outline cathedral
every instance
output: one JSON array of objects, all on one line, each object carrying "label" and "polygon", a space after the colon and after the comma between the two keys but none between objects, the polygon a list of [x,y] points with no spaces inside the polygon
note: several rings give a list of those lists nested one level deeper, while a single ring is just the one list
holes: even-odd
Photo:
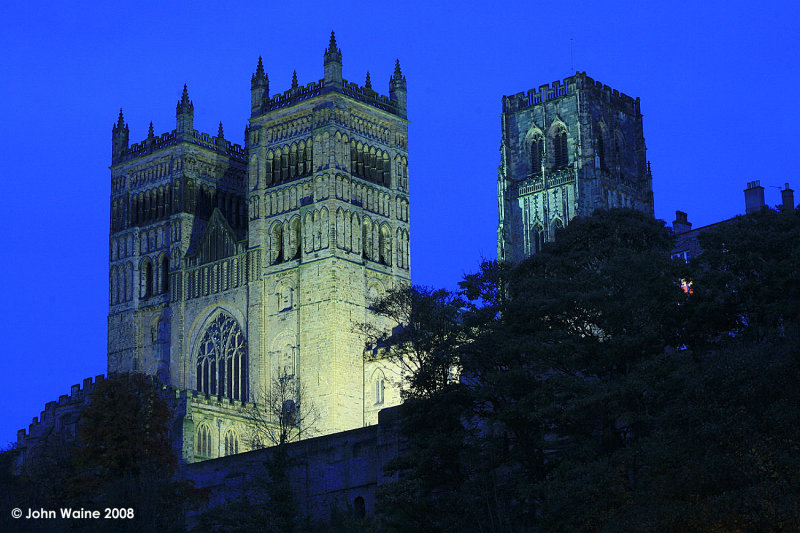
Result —
[{"label": "cathedral", "polygon": [[110,298],[108,321],[108,372],[143,372],[182,392],[181,414],[182,460],[189,463],[248,450],[248,431],[242,405],[261,401],[280,380],[299,380],[307,403],[317,411],[314,434],[323,435],[376,423],[379,409],[400,403],[402,369],[379,357],[365,357],[365,341],[354,325],[375,322],[370,303],[391,288],[410,283],[406,82],[397,62],[387,96],[373,90],[368,72],[364,86],[342,78],[342,54],[332,33],[324,58],[324,78],[300,86],[295,72],[290,89],[273,95],[260,58],[251,80],[251,110],[243,147],[225,139],[221,125],[215,136],[193,128],[194,105],[185,86],[176,108],[176,129],[157,136],[151,126],[146,140],[131,145],[122,110],[112,132],[110,259]]},{"label": "cathedral", "polygon": [[498,180],[498,259],[515,263],[535,253],[574,217],[587,215],[599,208],[630,207],[654,215],[651,174],[646,159],[640,102],[579,72],[564,80],[502,98],[502,126],[501,159]]},{"label": "cathedral", "polygon": [[[112,130],[108,344],[108,372],[142,372],[159,380],[176,398],[175,445],[184,464],[249,451],[253,437],[246,407],[261,404],[283,383],[299,384],[305,405],[312,405],[316,416],[307,436],[331,434],[377,424],[379,410],[400,404],[404,366],[367,349],[361,326],[393,327],[371,312],[371,303],[392,288],[410,284],[407,87],[398,62],[389,81],[388,97],[373,90],[368,72],[363,86],[342,78],[342,54],[332,33],[324,55],[324,78],[300,86],[295,72],[290,89],[273,95],[260,57],[251,81],[251,110],[243,147],[225,139],[221,123],[216,136],[194,130],[194,105],[185,86],[176,108],[176,129],[157,135],[151,125],[146,139],[131,145],[122,110]],[[562,81],[503,98],[501,156],[498,183],[498,260],[517,262],[536,252],[575,216],[584,216],[599,208],[632,207],[653,215],[652,179],[646,158],[640,102],[579,73]],[[95,384],[89,379],[52,403],[17,437],[20,448],[30,451],[53,430],[74,439],[80,412]]]}]

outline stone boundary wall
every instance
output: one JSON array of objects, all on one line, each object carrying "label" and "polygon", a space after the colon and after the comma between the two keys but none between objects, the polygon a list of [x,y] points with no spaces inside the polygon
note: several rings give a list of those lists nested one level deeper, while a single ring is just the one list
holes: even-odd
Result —
[{"label": "stone boundary wall", "polygon": [[[299,516],[315,522],[327,522],[335,511],[344,512],[357,506],[356,500],[361,497],[367,514],[374,514],[377,488],[393,478],[385,475],[383,470],[387,463],[398,455],[402,442],[400,436],[400,406],[381,410],[378,425],[364,427],[288,444],[287,450],[292,463],[289,473],[294,499],[299,503]],[[213,508],[244,494],[252,493],[268,481],[266,464],[275,451],[273,447],[205,461],[183,466],[183,476],[194,482],[196,487],[210,490],[209,508]]]}]

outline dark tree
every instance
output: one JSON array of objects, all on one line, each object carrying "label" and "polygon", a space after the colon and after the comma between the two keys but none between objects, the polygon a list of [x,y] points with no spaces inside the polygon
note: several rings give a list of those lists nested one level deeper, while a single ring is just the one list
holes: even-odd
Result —
[{"label": "dark tree", "polygon": [[83,409],[78,430],[78,444],[72,458],[77,471],[68,486],[73,504],[89,508],[111,507],[133,509],[135,519],[107,521],[92,526],[117,531],[135,531],[150,530],[179,531],[184,528],[184,516],[187,506],[199,503],[201,496],[186,482],[177,478],[177,459],[172,448],[172,434],[173,412],[166,393],[158,382],[142,374],[117,374],[95,384],[89,404]]},{"label": "dark tree", "polygon": [[706,346],[719,340],[722,336],[741,335],[758,340],[776,334],[783,334],[786,328],[797,328],[800,318],[800,213],[795,210],[780,212],[765,208],[761,211],[720,223],[702,232],[698,237],[703,251],[693,262],[694,267],[692,308],[695,314],[693,333],[695,344]]}]

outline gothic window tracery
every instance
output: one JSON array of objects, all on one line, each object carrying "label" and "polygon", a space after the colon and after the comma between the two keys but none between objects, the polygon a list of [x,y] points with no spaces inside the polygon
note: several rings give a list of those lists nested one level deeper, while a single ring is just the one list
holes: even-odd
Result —
[{"label": "gothic window tracery", "polygon": [[239,453],[239,440],[238,435],[232,428],[226,431],[224,438],[225,456],[233,455]]},{"label": "gothic window tracery", "polygon": [[197,428],[196,442],[195,455],[205,457],[211,457],[211,437],[212,437],[210,428],[206,424],[202,424]]},{"label": "gothic window tracery", "polygon": [[204,333],[197,352],[197,390],[204,393],[222,396],[237,400],[245,400],[247,396],[247,343],[244,335],[238,323],[228,314],[220,312],[211,322]]}]

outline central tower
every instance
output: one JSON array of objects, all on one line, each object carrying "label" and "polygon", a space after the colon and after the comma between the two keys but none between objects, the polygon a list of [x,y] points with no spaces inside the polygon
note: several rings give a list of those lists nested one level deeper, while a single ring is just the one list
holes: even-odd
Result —
[{"label": "central tower", "polygon": [[249,250],[257,250],[262,260],[262,275],[249,284],[249,317],[259,325],[249,330],[261,336],[257,341],[262,351],[261,388],[279,379],[298,378],[319,414],[318,428],[323,434],[358,427],[371,422],[373,404],[383,403],[383,390],[374,402],[369,392],[374,382],[382,389],[381,369],[364,363],[364,341],[351,325],[370,320],[369,301],[399,283],[410,283],[407,153],[406,84],[398,63],[390,80],[389,98],[374,92],[368,72],[363,86],[342,79],[342,56],[333,33],[324,55],[324,79],[300,87],[295,72],[290,90],[271,97],[261,58],[251,81],[251,116],[245,137],[248,157]]},{"label": "central tower", "polygon": [[503,98],[501,160],[498,179],[499,220],[498,233],[498,259],[516,263],[536,252],[575,216],[587,216],[597,209],[628,207],[653,215],[652,180],[647,160],[639,98],[634,99],[579,72],[565,80]]}]

